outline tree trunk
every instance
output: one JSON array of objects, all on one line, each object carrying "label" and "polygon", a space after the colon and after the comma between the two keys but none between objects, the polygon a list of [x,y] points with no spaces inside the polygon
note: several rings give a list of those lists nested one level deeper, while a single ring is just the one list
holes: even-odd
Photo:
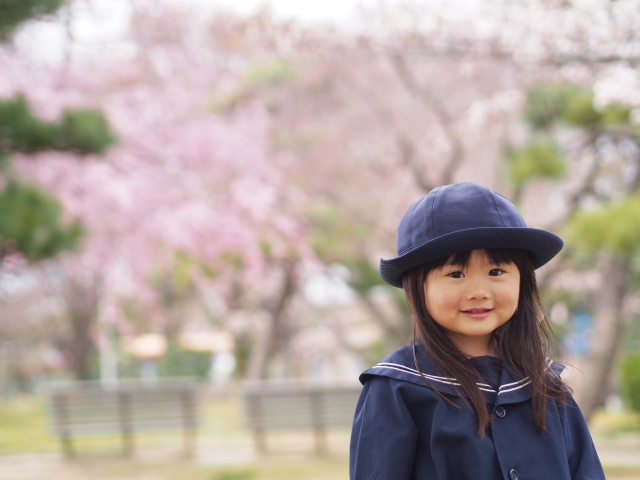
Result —
[{"label": "tree trunk", "polygon": [[575,383],[575,398],[580,407],[585,418],[589,419],[595,408],[604,402],[606,396],[608,379],[616,356],[624,323],[622,315],[623,300],[626,294],[630,259],[616,256],[608,252],[603,252],[600,257],[599,269],[602,273],[602,284],[595,298],[595,312],[593,329],[589,347],[589,352],[582,366],[582,373]]},{"label": "tree trunk", "polygon": [[274,342],[275,332],[273,317],[270,315],[267,324],[255,329],[255,334],[248,361],[245,376],[246,380],[257,380],[265,378],[269,353]]},{"label": "tree trunk", "polygon": [[80,279],[67,276],[64,294],[71,326],[71,338],[67,340],[67,348],[73,357],[71,367],[76,380],[85,380],[89,378],[89,364],[94,348],[91,332],[94,320],[96,319],[99,299],[99,281],[94,278],[88,278]]},{"label": "tree trunk", "polygon": [[295,271],[296,264],[290,261],[284,268],[284,280],[278,297],[270,308],[267,310],[269,314],[269,321],[262,328],[256,329],[256,334],[249,357],[246,373],[246,379],[251,380],[265,379],[267,366],[269,361],[275,352],[278,341],[285,342],[288,335],[286,327],[283,323],[285,314],[285,310],[289,300],[296,290]]}]

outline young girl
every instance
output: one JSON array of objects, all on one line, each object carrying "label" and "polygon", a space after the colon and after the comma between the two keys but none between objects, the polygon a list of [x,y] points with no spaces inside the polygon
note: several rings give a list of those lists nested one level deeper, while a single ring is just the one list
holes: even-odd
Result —
[{"label": "young girl", "polygon": [[527,227],[515,207],[505,198],[481,185],[467,182],[436,188],[411,206],[402,219],[398,229],[398,258],[381,261],[380,273],[385,282],[404,289],[412,314],[414,335],[410,346],[402,347],[359,377],[364,386],[356,411],[351,439],[350,480],[571,480],[599,480],[605,478],[583,416],[559,376],[564,367],[546,358],[545,346],[552,337],[548,322],[541,308],[534,270],[548,262],[560,251],[564,243],[552,233]]}]

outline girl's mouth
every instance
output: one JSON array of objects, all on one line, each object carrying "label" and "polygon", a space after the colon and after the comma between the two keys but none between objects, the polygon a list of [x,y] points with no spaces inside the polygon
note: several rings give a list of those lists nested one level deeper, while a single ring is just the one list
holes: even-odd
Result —
[{"label": "girl's mouth", "polygon": [[481,319],[486,317],[491,313],[493,309],[485,308],[478,308],[476,309],[470,309],[462,311],[463,313],[472,318],[477,319]]}]

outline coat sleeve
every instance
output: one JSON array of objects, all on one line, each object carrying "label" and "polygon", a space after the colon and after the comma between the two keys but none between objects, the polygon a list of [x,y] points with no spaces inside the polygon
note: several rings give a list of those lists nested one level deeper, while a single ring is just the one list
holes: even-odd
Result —
[{"label": "coat sleeve", "polygon": [[583,416],[578,406],[573,398],[570,398],[570,402],[566,405],[559,405],[560,414],[563,419],[563,424],[567,456],[572,480],[605,480],[605,476],[589,431]]},{"label": "coat sleeve", "polygon": [[412,474],[418,431],[407,406],[410,400],[411,384],[382,376],[372,376],[364,385],[355,413],[350,448],[350,480],[387,480],[392,478],[396,480],[410,480]]}]

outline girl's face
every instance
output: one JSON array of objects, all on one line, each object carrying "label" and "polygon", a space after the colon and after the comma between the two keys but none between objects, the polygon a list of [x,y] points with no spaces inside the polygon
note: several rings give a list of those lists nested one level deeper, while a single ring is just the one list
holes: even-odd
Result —
[{"label": "girl's face", "polygon": [[484,250],[474,250],[470,256],[468,265],[464,266],[447,263],[442,268],[433,270],[428,273],[424,283],[427,308],[431,316],[445,331],[454,344],[462,351],[470,356],[496,355],[492,338],[493,331],[507,322],[514,314],[518,304],[520,284],[520,272],[514,263],[499,265],[492,263]]}]

